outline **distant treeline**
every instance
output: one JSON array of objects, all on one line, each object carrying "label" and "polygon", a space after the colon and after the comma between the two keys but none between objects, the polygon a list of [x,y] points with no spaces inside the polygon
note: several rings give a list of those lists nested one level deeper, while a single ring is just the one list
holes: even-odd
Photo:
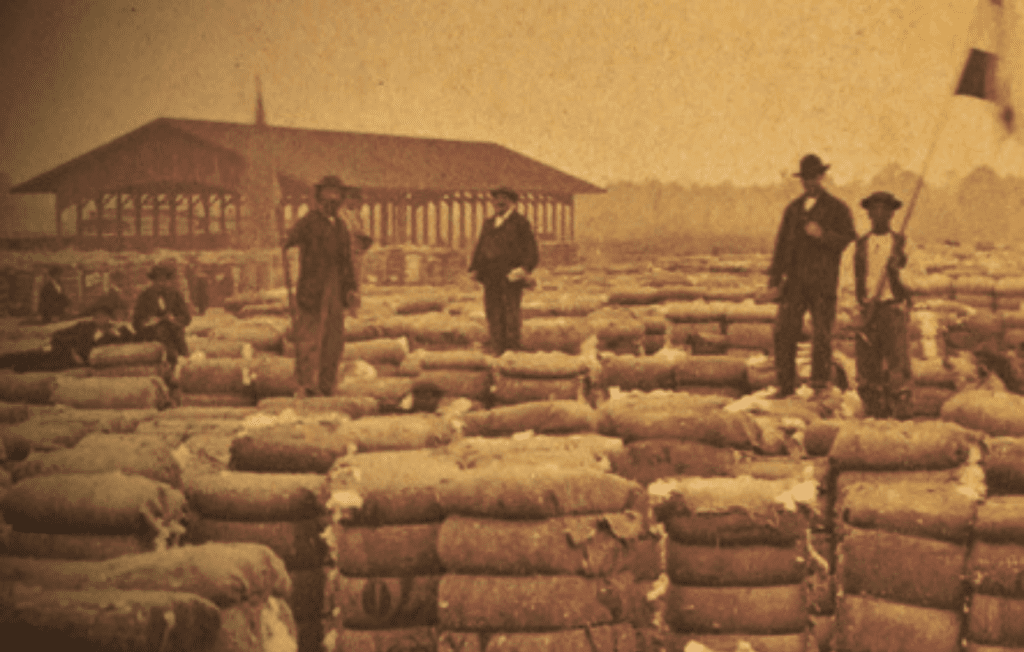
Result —
[{"label": "distant treeline", "polygon": [[[785,178],[775,185],[744,187],[727,184],[704,186],[657,182],[612,184],[604,194],[577,196],[577,239],[586,245],[584,251],[634,258],[646,252],[653,256],[675,253],[742,253],[771,251],[784,207],[803,191],[797,179]],[[909,228],[910,238],[923,242],[956,240],[962,243],[1024,241],[1024,179],[998,176],[990,167],[979,167],[959,181],[945,186],[925,185],[919,196]],[[891,191],[905,203],[897,213],[893,228],[900,228],[916,184],[917,176],[892,164],[869,181],[837,186],[826,183],[828,190],[850,204],[859,234],[868,231],[869,221],[859,200],[876,190]]]}]

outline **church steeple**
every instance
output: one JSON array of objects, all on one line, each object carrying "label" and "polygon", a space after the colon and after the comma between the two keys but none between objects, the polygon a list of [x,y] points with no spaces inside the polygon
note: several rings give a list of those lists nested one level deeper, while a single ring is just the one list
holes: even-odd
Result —
[{"label": "church steeple", "polygon": [[255,78],[256,90],[255,113],[254,120],[254,124],[258,126],[266,126],[266,118],[263,100],[261,81],[260,76],[257,74]]}]

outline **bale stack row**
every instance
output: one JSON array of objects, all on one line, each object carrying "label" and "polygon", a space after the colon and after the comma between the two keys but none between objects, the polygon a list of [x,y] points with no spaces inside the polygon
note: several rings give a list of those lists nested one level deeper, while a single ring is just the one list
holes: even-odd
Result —
[{"label": "bale stack row", "polygon": [[871,420],[845,423],[837,435],[829,456],[834,478],[837,604],[834,650],[959,650],[967,596],[965,583],[969,546],[977,510],[986,490],[979,463],[983,433],[938,421],[905,422]]},{"label": "bale stack row", "polygon": [[635,649],[636,635],[628,619],[640,621],[649,616],[637,579],[657,576],[656,543],[646,531],[645,504],[641,487],[597,469],[620,441],[593,435],[519,439],[465,439],[445,449],[357,454],[339,460],[331,471],[326,503],[334,522],[326,535],[338,567],[328,585],[326,650],[422,649],[507,650],[517,649],[562,650],[588,645],[588,633],[620,650]]},{"label": "bale stack row", "polygon": [[508,351],[498,358],[495,364],[493,397],[497,403],[510,404],[548,400],[583,400],[589,388],[587,376],[589,369],[586,358],[558,352],[539,352],[535,353]]},{"label": "bale stack row", "polygon": [[666,638],[666,650],[689,650],[694,642],[715,650],[737,650],[744,643],[753,649],[806,651],[809,637],[806,576],[808,572],[808,521],[800,503],[810,505],[817,490],[815,481],[799,482],[795,479],[766,480],[743,476],[736,478],[675,478],[651,486],[657,517],[663,522],[668,534],[667,570],[670,582],[665,599],[664,619],[670,630]]}]

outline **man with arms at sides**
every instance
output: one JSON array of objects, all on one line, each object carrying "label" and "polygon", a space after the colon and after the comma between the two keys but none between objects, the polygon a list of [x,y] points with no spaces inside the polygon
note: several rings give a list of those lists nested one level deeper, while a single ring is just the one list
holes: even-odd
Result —
[{"label": "man with arms at sides", "polygon": [[813,321],[812,384],[817,395],[827,389],[832,367],[831,334],[835,318],[840,262],[843,251],[856,237],[850,210],[846,204],[826,191],[822,184],[828,167],[815,154],[809,154],[801,159],[799,172],[794,175],[801,179],[805,192],[786,207],[777,237],[770,271],[769,287],[779,302],[774,339],[774,351],[778,385],[777,398],[793,394],[796,388],[796,351],[805,313],[809,310]]},{"label": "man with arms at sides", "polygon": [[70,304],[70,299],[64,291],[59,279],[61,270],[59,266],[51,266],[40,290],[38,305],[38,311],[43,322],[48,323],[64,319],[65,312]]},{"label": "man with arms at sides", "polygon": [[351,237],[345,222],[338,214],[348,191],[337,176],[326,176],[314,187],[317,206],[294,224],[287,235],[283,247],[299,246],[300,270],[296,293],[297,313],[295,326],[297,397],[329,395],[333,392],[344,347],[344,319],[346,310],[354,303],[358,288],[353,266]]},{"label": "man with arms at sides", "polygon": [[485,311],[490,333],[490,345],[494,355],[501,355],[505,350],[519,350],[522,321],[521,304],[523,290],[530,279],[529,275],[537,265],[539,259],[538,246],[529,221],[515,209],[519,194],[506,187],[492,190],[495,214],[484,221],[474,252],[469,270],[483,286]]}]

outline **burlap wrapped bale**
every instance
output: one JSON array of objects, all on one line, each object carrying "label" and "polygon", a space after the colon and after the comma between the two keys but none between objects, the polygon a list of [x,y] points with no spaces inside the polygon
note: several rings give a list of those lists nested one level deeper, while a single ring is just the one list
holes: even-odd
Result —
[{"label": "burlap wrapped bale", "polygon": [[612,305],[648,305],[661,302],[661,291],[657,288],[652,288],[642,287],[628,290],[619,290],[612,292],[608,295],[608,303]]},{"label": "burlap wrapped bale", "polygon": [[863,594],[907,604],[940,609],[958,610],[962,607],[965,596],[965,587],[962,581],[967,553],[966,545],[913,536],[908,536],[877,530],[854,528],[845,532],[838,555],[842,561],[839,571],[845,594]]},{"label": "burlap wrapped bale", "polygon": [[607,387],[618,387],[624,390],[630,390],[637,389],[647,391],[658,389],[672,389],[675,385],[674,373],[676,360],[671,357],[665,356],[638,357],[634,356],[616,356],[603,357],[601,380],[602,384]]},{"label": "burlap wrapped bale", "polygon": [[809,424],[804,431],[804,447],[809,456],[827,456],[843,424],[843,420],[835,419],[824,419]]},{"label": "burlap wrapped bale", "polygon": [[248,432],[231,441],[231,465],[234,470],[244,471],[295,473],[325,473],[337,458],[359,449],[354,436],[345,428],[343,422],[305,423],[270,427]]},{"label": "burlap wrapped bale", "polygon": [[293,396],[298,389],[295,373],[295,362],[294,358],[275,355],[267,355],[254,360],[252,364],[252,383],[258,398],[281,396]]},{"label": "burlap wrapped bale", "polygon": [[9,460],[14,461],[23,459],[32,451],[50,451],[68,448],[76,445],[91,429],[88,425],[78,422],[53,423],[34,418],[15,425],[0,424],[0,438],[3,442]]},{"label": "burlap wrapped bale", "polygon": [[449,574],[442,577],[438,591],[438,621],[440,627],[457,631],[466,630],[501,631],[511,632],[577,628],[626,621],[643,600],[631,575],[627,574],[604,578],[591,578],[575,576],[541,576],[519,577],[471,576]]},{"label": "burlap wrapped bale", "polygon": [[314,474],[258,473],[224,471],[220,473],[193,476],[186,479],[184,491],[193,510],[208,518],[241,521],[263,521],[300,520],[318,517],[320,511],[319,498],[326,481],[325,476]]},{"label": "burlap wrapped bale", "polygon": [[350,343],[346,345],[343,354],[343,360],[363,360],[375,364],[381,363],[400,364],[409,353],[409,343],[405,337],[393,338],[384,338]]},{"label": "burlap wrapped bale", "polygon": [[0,400],[11,402],[17,402],[35,404],[52,404],[52,393],[56,385],[58,374],[46,372],[38,372],[16,373],[5,370],[0,370]]},{"label": "burlap wrapped bale", "polygon": [[1024,496],[1012,495],[1008,496],[992,496],[979,505],[977,509],[977,517],[974,523],[974,533],[976,537],[985,541],[998,543],[1005,542],[1015,542],[1024,539]]},{"label": "burlap wrapped bale", "polygon": [[290,397],[273,397],[261,399],[257,405],[260,411],[273,414],[279,414],[285,410],[290,409],[300,416],[322,413],[337,413],[346,414],[354,418],[358,418],[378,414],[379,406],[377,400],[370,396],[332,396],[330,397],[307,397],[299,399]]},{"label": "burlap wrapped bale", "polygon": [[21,582],[50,589],[75,589],[186,591],[199,595],[222,607],[272,595],[287,596],[292,587],[282,561],[266,546],[248,543],[208,543],[203,545],[172,548],[163,551],[124,555],[103,561],[57,561],[0,557],[0,579],[6,582]]},{"label": "burlap wrapped bale", "polygon": [[161,421],[195,422],[200,421],[218,421],[235,420],[240,421],[258,411],[253,407],[227,406],[208,406],[204,407],[196,406],[194,407],[175,407],[160,412],[159,417]]},{"label": "burlap wrapped bale", "polygon": [[196,518],[189,525],[188,536],[192,543],[200,544],[208,542],[247,543],[261,544],[269,548],[279,556],[289,570],[311,569],[322,566],[326,551],[320,536],[322,528],[318,520],[251,522],[216,520],[205,518]]},{"label": "burlap wrapped bale", "polygon": [[32,532],[22,532],[13,530],[5,533],[4,539],[0,541],[0,549],[4,554],[14,557],[32,557],[41,559],[72,560],[104,560],[151,551],[161,545],[155,538],[148,534],[132,535],[104,534],[59,534]]},{"label": "burlap wrapped bale", "polygon": [[642,515],[630,512],[618,514],[553,518],[537,521],[515,521],[451,516],[442,523],[437,542],[438,557],[448,572],[466,575],[529,575],[536,574],[606,576],[628,571],[641,578],[655,579],[659,573],[660,559],[656,540],[649,535],[647,525]]},{"label": "burlap wrapped bale", "polygon": [[759,304],[749,301],[730,303],[724,307],[724,315],[728,325],[743,324],[774,324],[777,317],[778,305],[773,303]]},{"label": "burlap wrapped bale", "polygon": [[58,378],[52,394],[53,403],[81,409],[115,409],[162,408],[171,405],[169,390],[162,379],[156,376],[135,378]]},{"label": "burlap wrapped bale", "polygon": [[558,317],[554,318],[541,318],[525,319],[522,326],[521,341],[521,346],[524,351],[540,351],[563,352],[569,354],[579,354],[582,343],[592,335],[591,327],[585,319],[573,317]]},{"label": "burlap wrapped bale", "polygon": [[726,302],[708,302],[701,300],[694,301],[670,303],[666,308],[666,318],[672,323],[704,323],[715,322],[720,323],[724,321],[726,312]]},{"label": "burlap wrapped bale", "polygon": [[959,652],[961,630],[963,619],[962,612],[934,609],[896,603],[876,598],[847,595],[840,599],[836,621],[836,636],[835,649],[852,651],[897,650],[908,652]]},{"label": "burlap wrapped bale", "polygon": [[54,475],[29,478],[13,486],[1,503],[5,520],[15,528],[26,532],[120,534],[177,532],[186,509],[186,498],[172,487],[140,476],[125,475],[119,472],[110,473]]},{"label": "burlap wrapped bale", "polygon": [[488,336],[486,324],[481,320],[435,313],[414,316],[407,332],[411,341],[417,345],[426,348],[440,349],[457,348],[467,348],[475,344],[481,344],[487,341]]},{"label": "burlap wrapped bale", "polygon": [[29,419],[29,411],[26,403],[12,403],[0,402],[0,424],[16,424]]},{"label": "burlap wrapped bale", "polygon": [[622,450],[622,443],[618,439],[595,434],[552,435],[540,435],[518,438],[491,438],[469,437],[449,444],[446,450],[456,461],[461,470],[481,470],[487,468],[513,465],[520,466],[541,466],[567,468],[583,468],[606,472],[610,467],[610,457]]},{"label": "burlap wrapped bale", "polygon": [[419,627],[406,627],[382,630],[357,630],[337,628],[330,630],[326,636],[325,652],[400,652],[435,651],[438,645],[438,633],[434,627],[421,626]]},{"label": "burlap wrapped bale", "polygon": [[955,395],[957,391],[941,387],[917,386],[912,389],[911,407],[913,416],[918,417],[939,418],[943,405]]},{"label": "burlap wrapped bale", "polygon": [[1009,598],[975,593],[971,599],[968,617],[967,637],[972,641],[984,644],[1010,646],[1024,646],[1024,599]]},{"label": "burlap wrapped bale", "polygon": [[331,554],[335,557],[337,570],[346,576],[375,577],[425,575],[440,574],[444,569],[437,552],[438,535],[440,530],[440,523],[376,526],[347,526],[332,525],[327,536]]},{"label": "burlap wrapped bale", "polygon": [[756,587],[702,587],[671,584],[666,595],[665,612],[665,621],[678,632],[767,635],[796,633],[804,631],[807,619],[806,590],[802,583],[788,585]]},{"label": "burlap wrapped bale", "polygon": [[735,455],[733,451],[701,443],[656,439],[634,442],[611,456],[612,470],[617,474],[644,484],[648,484],[658,479],[672,476],[687,475],[706,477],[730,475],[735,461]]},{"label": "burlap wrapped bale", "polygon": [[472,411],[463,415],[466,435],[500,436],[530,430],[541,433],[590,432],[596,430],[597,412],[587,404],[579,401],[560,400],[529,402],[495,408],[490,410]]},{"label": "burlap wrapped bale", "polygon": [[993,646],[976,643],[968,640],[966,645],[963,649],[967,652],[1019,652],[1024,649],[1024,647],[997,645]]},{"label": "burlap wrapped bale", "polygon": [[972,448],[978,446],[981,440],[980,434],[955,425],[938,422],[902,422],[890,421],[849,421],[839,431],[829,454],[830,463],[837,470],[869,469],[878,470],[898,470],[941,469],[955,467],[967,461]]},{"label": "burlap wrapped bale", "polygon": [[667,567],[669,578],[676,584],[692,586],[766,586],[802,583],[807,573],[807,556],[805,546],[800,544],[787,546],[753,545],[737,546],[710,546],[681,544],[675,541],[669,541],[667,551]]},{"label": "burlap wrapped bale", "polygon": [[229,393],[219,393],[215,394],[180,394],[179,407],[255,407],[257,402],[254,394],[250,393],[239,394]]},{"label": "burlap wrapped bale", "polygon": [[598,426],[603,434],[620,437],[627,441],[654,439],[670,439],[703,443],[721,447],[750,448],[758,433],[757,424],[745,413],[729,412],[719,409],[727,400],[723,397],[702,397],[684,394],[669,394],[661,396],[625,396],[608,402],[600,408]]},{"label": "burlap wrapped bale", "polygon": [[502,632],[498,633],[490,632],[481,633],[471,632],[440,632],[437,644],[437,652],[625,652],[640,652],[644,649],[638,641],[638,633],[630,623],[594,626],[583,629],[572,629],[549,632]]},{"label": "burlap wrapped bale", "polygon": [[253,346],[247,342],[207,338],[208,337],[187,337],[186,343],[191,356],[201,352],[206,359],[227,358],[253,358]]},{"label": "burlap wrapped bale", "polygon": [[491,372],[474,370],[428,370],[419,374],[414,383],[414,388],[428,387],[441,392],[447,396],[459,396],[482,401],[489,396],[492,383]]},{"label": "burlap wrapped bale", "polygon": [[587,362],[581,356],[574,356],[559,352],[540,352],[534,353],[518,351],[507,351],[495,361],[495,369],[504,376],[520,378],[574,378],[587,372]]},{"label": "burlap wrapped bale", "polygon": [[879,485],[867,482],[859,482],[849,485],[837,495],[837,507],[844,522],[857,527],[882,530],[912,536],[926,537],[955,542],[964,542],[969,538],[978,508],[977,497],[961,491],[957,484],[902,481]]},{"label": "burlap wrapped bale", "polygon": [[511,377],[500,373],[495,376],[495,384],[493,390],[493,396],[499,403],[510,404],[538,401],[567,400],[579,400],[582,396],[585,389],[582,377],[570,378],[535,378]]},{"label": "burlap wrapped bale", "polygon": [[165,362],[160,364],[150,365],[116,366],[91,369],[90,377],[97,378],[122,378],[155,377],[165,378],[170,375],[171,369]]},{"label": "burlap wrapped bale", "polygon": [[410,409],[413,403],[413,392],[415,380],[411,378],[401,377],[388,377],[369,380],[345,379],[337,384],[334,391],[336,396],[357,397],[371,397],[378,401],[381,412],[391,412]]},{"label": "burlap wrapped bale", "polygon": [[806,633],[770,635],[730,634],[687,634],[671,632],[665,636],[665,652],[694,652],[693,643],[703,646],[695,649],[699,652],[733,652],[737,650],[753,650],[753,652],[810,652],[814,643]]},{"label": "burlap wrapped bale", "polygon": [[564,515],[625,511],[638,504],[646,497],[640,485],[614,475],[587,468],[560,468],[548,466],[515,466],[495,466],[468,470],[442,485],[439,491],[443,513],[508,519],[525,518],[547,518]]},{"label": "burlap wrapped bale", "polygon": [[210,652],[243,652],[285,650],[296,650],[297,639],[303,632],[299,631],[290,608],[283,598],[270,596],[261,600],[253,600],[231,605],[221,610],[221,625],[214,643],[208,648]]},{"label": "burlap wrapped bale", "polygon": [[994,493],[1017,494],[1024,493],[1024,440],[1014,437],[998,437],[989,440],[987,452],[982,461],[989,490]]},{"label": "burlap wrapped bale", "polygon": [[210,338],[214,339],[248,343],[256,350],[279,352],[281,349],[284,331],[262,321],[250,320],[243,320],[228,326],[224,326],[213,329],[209,334]]},{"label": "burlap wrapped bale", "polygon": [[726,334],[730,347],[734,347],[755,350],[770,354],[774,348],[774,325],[765,323],[729,323]]},{"label": "burlap wrapped bale", "polygon": [[483,371],[491,368],[491,359],[482,352],[472,350],[433,351],[422,350],[415,352],[420,367],[425,370],[450,369],[459,369]]},{"label": "burlap wrapped bale", "polygon": [[807,517],[797,508],[792,491],[803,484],[796,479],[766,480],[745,476],[737,478],[678,478],[651,486],[650,491],[657,500],[654,513],[665,523],[669,536],[679,543],[693,545],[769,545],[788,546],[805,537],[807,528]]},{"label": "burlap wrapped bale", "polygon": [[181,363],[178,384],[182,392],[188,394],[219,394],[224,393],[241,394],[251,390],[252,380],[252,362],[241,358],[232,358],[201,360],[191,358]]},{"label": "burlap wrapped bale", "polygon": [[746,382],[746,370],[747,366],[745,360],[725,355],[721,356],[705,355],[694,355],[680,359],[675,368],[675,380],[677,387],[689,385],[710,385],[743,386]]},{"label": "burlap wrapped bale", "polygon": [[32,640],[36,646],[64,648],[73,644],[107,650],[130,650],[142,652],[182,651],[199,649],[213,643],[220,625],[220,613],[215,604],[191,593],[155,591],[87,591],[51,590],[14,583],[0,591],[0,607],[7,615],[0,629],[7,640]]},{"label": "burlap wrapped bale", "polygon": [[966,575],[974,592],[1005,597],[1024,598],[1024,546],[1018,543],[990,543],[983,540],[974,540],[967,563]]},{"label": "burlap wrapped bale", "polygon": [[159,342],[139,342],[137,343],[113,344],[94,347],[89,354],[89,366],[97,368],[107,367],[156,365],[166,360],[166,348]]},{"label": "burlap wrapped bale", "polygon": [[1024,436],[1024,397],[1007,392],[979,389],[962,391],[950,399],[942,406],[941,415],[943,419],[955,422],[965,427],[980,430],[994,436],[1002,436],[1017,437]]},{"label": "burlap wrapped bale", "polygon": [[442,446],[458,438],[459,434],[458,424],[447,418],[432,414],[414,414],[410,415],[371,416],[347,422],[345,428],[349,436],[353,437],[360,451],[399,450]]},{"label": "burlap wrapped bale", "polygon": [[399,626],[403,627],[435,625],[437,621],[438,601],[438,586],[442,576],[372,577],[350,577],[334,574],[329,587],[335,608],[340,612],[339,620],[342,627],[358,629],[385,629]]},{"label": "burlap wrapped bale", "polygon": [[170,449],[159,437],[143,435],[128,436],[106,435],[88,435],[74,448],[31,455],[12,469],[15,482],[37,476],[64,474],[89,474],[119,471],[127,475],[138,475],[176,487],[181,487],[181,470]]}]

